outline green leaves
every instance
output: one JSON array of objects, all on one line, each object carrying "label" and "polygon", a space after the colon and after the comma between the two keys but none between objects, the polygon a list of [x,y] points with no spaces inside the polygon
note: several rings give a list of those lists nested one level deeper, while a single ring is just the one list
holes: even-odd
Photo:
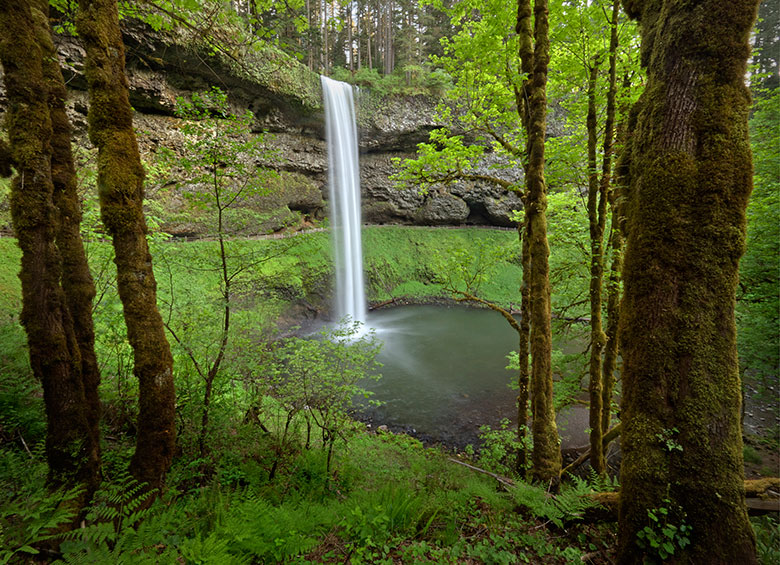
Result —
[{"label": "green leaves", "polygon": [[680,507],[675,505],[667,498],[663,502],[662,506],[647,511],[648,519],[648,525],[637,532],[637,538],[636,542],[639,547],[646,551],[645,563],[656,563],[659,558],[661,563],[675,555],[679,551],[690,545],[690,536],[692,529],[685,520],[685,515]]},{"label": "green leaves", "polygon": [[740,276],[737,311],[739,332],[738,339],[741,365],[749,377],[757,378],[759,383],[770,385],[777,382],[777,375],[780,368],[780,335],[777,330],[780,320],[780,296],[777,291],[780,280],[780,132],[777,126],[780,121],[780,90],[757,98],[755,110],[750,122],[751,139],[754,156],[754,188],[747,210],[748,231],[746,252],[740,263]]},{"label": "green leaves", "polygon": [[60,528],[70,523],[75,515],[75,510],[69,502],[75,500],[79,494],[79,489],[75,488],[68,491],[51,493],[44,490],[36,491],[28,497],[20,497],[3,504],[0,510],[0,564],[5,564],[21,554],[34,555],[40,553],[33,546],[56,536]]}]

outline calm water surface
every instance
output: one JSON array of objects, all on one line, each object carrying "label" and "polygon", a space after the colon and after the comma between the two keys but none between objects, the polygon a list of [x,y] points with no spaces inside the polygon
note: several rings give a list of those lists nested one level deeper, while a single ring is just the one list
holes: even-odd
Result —
[{"label": "calm water surface", "polygon": [[405,306],[369,313],[368,324],[384,344],[379,359],[384,365],[381,370],[382,379],[366,384],[375,394],[373,398],[384,403],[381,407],[368,409],[366,413],[374,426],[385,424],[393,431],[408,431],[424,439],[458,445],[475,442],[480,424],[497,425],[502,418],[513,418],[515,410],[515,392],[506,385],[514,378],[514,372],[506,369],[508,353],[517,348],[518,335],[499,314],[493,311],[467,308],[432,306]]}]

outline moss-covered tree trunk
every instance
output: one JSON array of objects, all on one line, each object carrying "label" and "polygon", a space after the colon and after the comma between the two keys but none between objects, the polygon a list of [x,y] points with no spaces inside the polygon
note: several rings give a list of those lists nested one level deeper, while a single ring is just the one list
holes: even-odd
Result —
[{"label": "moss-covered tree trunk", "polygon": [[58,212],[58,230],[56,236],[56,243],[62,259],[62,273],[61,284],[65,294],[81,359],[81,378],[84,390],[85,408],[90,437],[89,449],[90,483],[86,485],[85,500],[89,501],[100,482],[100,432],[99,427],[101,408],[98,389],[100,381],[100,373],[94,347],[95,339],[92,311],[95,288],[87,260],[80,231],[82,217],[80,200],[77,190],[77,180],[71,146],[71,127],[65,108],[67,93],[51,34],[48,17],[49,5],[47,0],[36,0],[40,16],[39,42],[43,56],[43,72],[48,88],[48,100],[52,125],[51,152],[51,170],[53,185],[53,200]]},{"label": "moss-covered tree trunk", "polygon": [[[548,6],[546,0],[535,0],[533,8],[533,41],[524,33],[520,33],[520,53],[524,70],[528,67],[527,62],[533,61],[531,74],[524,85],[524,97],[528,106],[526,189],[526,236],[528,240],[530,256],[530,317],[531,387],[533,421],[532,428],[533,442],[533,477],[540,481],[557,484],[561,467],[561,456],[553,403],[551,355],[552,346],[549,271],[549,251],[546,220],[546,188],[544,174],[544,157],[546,126],[546,89],[549,58],[549,37]],[[518,0],[518,32],[530,29],[531,0]]]},{"label": "moss-covered tree trunk", "polygon": [[606,203],[606,195],[602,192],[597,169],[597,125],[596,90],[598,74],[598,59],[590,67],[588,84],[587,141],[588,165],[588,199],[587,203],[591,254],[590,263],[589,301],[590,305],[590,334],[589,389],[590,460],[592,468],[601,475],[607,471],[602,446],[602,395],[603,387],[601,369],[601,357],[606,338],[602,326],[603,249],[603,237],[605,225],[605,210],[602,205]]},{"label": "moss-covered tree trunk", "polygon": [[619,563],[642,563],[648,551],[637,544],[637,533],[649,525],[648,510],[663,507],[669,508],[669,521],[691,525],[690,546],[674,551],[675,563],[743,564],[756,563],[755,542],[745,509],[740,411],[741,401],[734,312],[738,261],[744,250],[746,208],[753,181],[747,123],[750,100],[745,84],[748,41],[759,0],[698,0],[623,0],[627,13],[641,22],[642,63],[647,69],[647,84],[639,103],[632,141],[627,216],[627,242],[624,270],[625,293],[621,313],[621,344],[623,359],[623,420],[619,542]]},{"label": "moss-covered tree trunk", "polygon": [[611,29],[609,51],[608,85],[603,143],[603,153],[600,178],[597,169],[597,143],[598,139],[596,97],[599,62],[597,58],[591,67],[588,91],[588,111],[587,116],[589,180],[588,199],[588,211],[591,254],[589,294],[591,335],[590,339],[589,392],[590,460],[593,469],[600,474],[606,474],[606,464],[603,446],[603,437],[608,431],[609,417],[604,426],[604,414],[609,412],[613,387],[604,381],[611,379],[602,373],[602,355],[610,355],[614,350],[607,350],[608,335],[604,331],[602,323],[604,266],[605,258],[604,245],[607,211],[612,175],[613,142],[617,85],[616,76],[618,41],[618,28],[619,0],[614,0],[610,24]]},{"label": "moss-covered tree trunk", "polygon": [[[609,245],[609,255],[611,259],[610,271],[607,282],[606,331],[606,341],[602,369],[603,388],[602,393],[602,430],[605,434],[611,424],[611,407],[616,379],[617,362],[619,354],[619,339],[618,335],[620,311],[620,299],[623,263],[624,244],[625,240],[623,233],[625,220],[624,209],[624,199],[625,186],[628,180],[628,166],[630,162],[628,155],[630,149],[628,116],[629,110],[626,103],[621,111],[623,115],[616,136],[616,155],[615,180],[609,192],[609,204],[611,208],[611,235]],[[623,80],[622,87],[625,91],[631,87],[631,77],[627,73]]]},{"label": "moss-covered tree trunk", "polygon": [[530,251],[528,238],[524,236],[526,228],[524,223],[517,228],[521,246],[521,263],[523,271],[521,286],[521,298],[520,319],[518,335],[518,393],[517,397],[518,421],[518,440],[520,444],[517,461],[516,472],[521,476],[525,475],[528,463],[528,454],[525,447],[526,443],[528,416],[528,406],[530,391],[529,341],[530,333],[530,306],[529,302],[530,294]]},{"label": "moss-covered tree trunk", "polygon": [[89,88],[89,136],[98,149],[98,186],[102,220],[113,241],[118,277],[118,288],[123,307],[129,342],[134,351],[134,372],[139,380],[139,412],[135,453],[129,466],[135,479],[160,488],[173,456],[175,436],[175,396],[172,369],[172,357],[156,301],[156,285],[146,236],[147,228],[142,208],[144,172],[133,127],[127,79],[125,73],[125,53],[120,32],[116,0],[80,0],[77,27],[87,54],[85,70]]},{"label": "moss-covered tree trunk", "polygon": [[615,375],[619,350],[618,332],[620,309],[620,293],[622,272],[624,239],[620,225],[620,201],[613,190],[613,194],[610,198],[612,209],[612,232],[609,245],[611,258],[610,270],[607,282],[607,293],[605,343],[603,361],[601,373],[602,379],[602,401],[601,428],[603,434],[609,430],[611,423],[611,408],[616,380]]},{"label": "moss-covered tree trunk", "polygon": [[33,372],[43,385],[47,424],[46,454],[49,465],[49,483],[54,486],[82,484],[87,488],[77,504],[82,507],[99,479],[99,462],[95,437],[91,431],[81,374],[82,360],[65,293],[61,287],[62,260],[55,241],[59,232],[52,177],[52,120],[49,104],[49,84],[44,67],[51,64],[49,48],[48,9],[37,2],[0,0],[0,61],[3,65],[7,99],[6,124],[10,142],[10,157],[17,174],[11,185],[11,211],[13,225],[22,254],[20,277],[22,289],[22,306],[21,321],[27,334]]}]

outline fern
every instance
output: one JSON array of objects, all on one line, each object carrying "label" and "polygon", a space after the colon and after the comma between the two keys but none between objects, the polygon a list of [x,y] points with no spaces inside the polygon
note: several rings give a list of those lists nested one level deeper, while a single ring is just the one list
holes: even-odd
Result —
[{"label": "fern", "polygon": [[197,565],[206,565],[212,563],[217,563],[227,565],[242,565],[250,563],[250,556],[237,556],[230,553],[228,546],[229,540],[221,536],[217,533],[212,533],[205,538],[197,537],[185,540],[181,543],[180,550],[187,563]]},{"label": "fern", "polygon": [[56,537],[63,525],[70,523],[75,516],[75,509],[71,502],[77,498],[80,492],[79,488],[49,493],[42,488],[36,491],[24,493],[9,501],[5,501],[0,506],[0,564],[5,564],[18,554],[34,555],[40,553],[34,546],[39,543]]},{"label": "fern", "polygon": [[64,562],[69,564],[94,563],[175,563],[177,558],[173,536],[182,519],[175,509],[166,509],[161,505],[148,505],[153,492],[124,472],[115,483],[106,484],[96,493],[95,500],[87,515],[88,526],[66,533],[61,548]]},{"label": "fern", "polygon": [[[600,475],[591,467],[588,472],[588,475],[585,481],[592,490],[596,492],[613,492],[619,490],[619,481],[617,477],[610,477],[607,475]],[[583,480],[576,477],[574,477],[575,482],[579,482]]]},{"label": "fern", "polygon": [[267,502],[251,495],[249,498],[234,506],[226,517],[221,532],[228,540],[229,547],[233,553],[264,562],[280,562],[309,551],[318,544],[317,536],[324,527],[327,520],[319,506],[291,506],[273,507]]},{"label": "fern", "polygon": [[563,527],[564,522],[581,518],[585,510],[597,504],[586,495],[591,493],[592,489],[586,480],[575,478],[574,484],[563,487],[558,495],[552,495],[541,488],[521,482],[517,483],[510,491],[517,504],[526,508],[535,516],[551,522],[558,527]]}]

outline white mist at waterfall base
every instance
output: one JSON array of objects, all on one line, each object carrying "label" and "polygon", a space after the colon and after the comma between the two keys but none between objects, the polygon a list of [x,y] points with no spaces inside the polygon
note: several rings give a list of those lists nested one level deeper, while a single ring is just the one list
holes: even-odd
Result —
[{"label": "white mist at waterfall base", "polygon": [[360,332],[364,331],[367,318],[367,311],[364,285],[361,234],[361,212],[357,133],[352,86],[323,76],[321,80],[326,114],[326,137],[328,148],[328,176],[331,214],[331,229],[334,247],[336,304],[335,309],[336,319],[361,323]]}]

